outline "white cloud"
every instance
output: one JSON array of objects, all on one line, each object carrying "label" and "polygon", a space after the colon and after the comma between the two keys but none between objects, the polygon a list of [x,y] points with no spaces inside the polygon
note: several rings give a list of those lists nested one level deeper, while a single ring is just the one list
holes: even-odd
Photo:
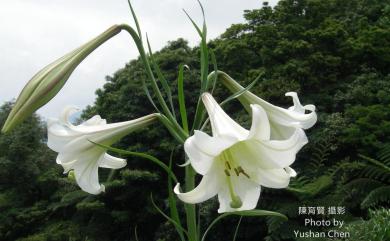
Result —
[{"label": "white cloud", "polygon": [[[0,92],[0,104],[17,96],[26,82],[42,67],[97,35],[113,24],[122,23],[132,23],[130,12],[126,0],[24,0],[0,0]],[[95,98],[94,91],[104,84],[104,77],[111,74],[123,66],[130,58],[135,58],[138,54],[130,38],[124,32],[112,39],[88,57],[76,70],[60,93],[38,112],[45,117],[57,116],[64,105],[70,104],[84,107],[88,104],[92,104]],[[153,49],[157,50],[164,46],[168,41],[182,37],[188,40],[192,46],[198,43],[198,36],[181,9],[185,8],[196,21],[201,22],[201,12],[196,0],[133,0],[134,7],[141,23],[143,32],[147,32],[151,41]],[[261,7],[261,0],[203,0],[208,26],[209,38],[215,38],[233,23],[243,22],[243,10]]]}]

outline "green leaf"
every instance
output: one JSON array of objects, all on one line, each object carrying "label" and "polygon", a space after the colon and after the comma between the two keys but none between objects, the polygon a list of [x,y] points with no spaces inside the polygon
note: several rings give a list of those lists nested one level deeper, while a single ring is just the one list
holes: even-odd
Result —
[{"label": "green leaf", "polygon": [[130,8],[132,16],[136,25],[137,31],[138,34],[141,42],[142,42],[142,35],[138,20],[136,16],[135,12],[131,4],[130,0],[128,0],[128,4]]},{"label": "green leaf", "polygon": [[164,217],[170,222],[178,229],[179,229],[183,232],[188,236],[188,232],[183,228],[178,223],[163,212],[155,203],[151,192],[151,202],[155,209]]},{"label": "green leaf", "polygon": [[197,31],[200,37],[203,38],[203,35],[201,30],[195,22],[185,10],[183,9],[184,12],[187,16]]},{"label": "green leaf", "polygon": [[328,188],[333,185],[333,181],[332,177],[325,175],[318,177],[315,181],[314,181],[305,185],[301,188],[294,188],[290,187],[286,189],[292,192],[293,193],[300,199],[302,199],[314,197],[319,194],[324,190]]},{"label": "green leaf", "polygon": [[161,113],[161,112],[158,108],[154,102],[152,97],[146,84],[143,78],[142,80],[142,86],[144,90],[145,94],[146,94],[149,101],[153,106],[157,112]]},{"label": "green leaf", "polygon": [[185,104],[184,85],[184,78],[183,74],[184,70],[184,66],[181,64],[179,68],[178,83],[178,95],[180,114],[181,115],[182,125],[184,130],[188,135],[189,131],[188,126],[187,113]]},{"label": "green leaf", "polygon": [[204,241],[206,237],[206,236],[213,226],[217,223],[222,219],[226,217],[234,215],[237,216],[246,216],[250,217],[259,216],[277,216],[285,220],[288,220],[288,218],[284,215],[280,213],[271,211],[263,210],[248,210],[244,211],[240,211],[232,212],[225,213],[219,216],[215,219],[213,221],[206,230],[201,240],[202,241]]},{"label": "green leaf", "polygon": [[165,92],[166,92],[171,108],[172,113],[175,118],[175,111],[172,98],[172,93],[170,88],[168,82],[162,73],[154,57],[149,40],[147,35],[146,34],[147,43],[150,57],[153,68],[155,71],[157,75],[157,76],[161,83]]},{"label": "green leaf", "polygon": [[233,94],[220,103],[221,106],[227,103],[232,100],[237,98],[243,94],[247,91],[249,91],[260,79],[264,74],[264,72],[261,72],[252,83],[251,83],[245,88]]},{"label": "green leaf", "polygon": [[212,49],[210,49],[210,55],[212,63],[214,68],[214,72],[215,74],[213,75],[214,77],[212,81],[212,88],[210,93],[213,94],[213,93],[215,89],[218,77],[218,68],[216,58],[214,53]]},{"label": "green leaf", "polygon": [[242,215],[239,219],[239,222],[237,224],[233,238],[233,240],[231,241],[236,241],[237,236],[240,225],[243,217]]},{"label": "green leaf", "polygon": [[157,158],[145,153],[136,152],[128,151],[112,147],[98,143],[92,142],[94,141],[88,140],[92,143],[107,150],[120,154],[124,155],[128,155],[135,156],[147,159],[158,165],[165,170],[168,174],[176,183],[178,182],[176,177],[171,171],[169,167],[164,163],[158,159]]},{"label": "green leaf", "polygon": [[138,241],[139,241],[137,230],[137,226],[136,225],[134,230],[135,240]]},{"label": "green leaf", "polygon": [[358,156],[371,163],[384,169],[389,172],[390,172],[390,167],[389,167],[386,165],[382,163],[381,162],[374,159],[361,154],[358,154]]}]

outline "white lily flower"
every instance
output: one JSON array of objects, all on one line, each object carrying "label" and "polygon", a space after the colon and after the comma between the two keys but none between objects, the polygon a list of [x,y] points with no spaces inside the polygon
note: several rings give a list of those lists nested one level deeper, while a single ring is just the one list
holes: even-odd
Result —
[{"label": "white lily flower", "polygon": [[106,153],[105,149],[98,146],[91,142],[107,145],[111,145],[123,137],[131,132],[154,122],[158,117],[154,114],[149,115],[134,120],[123,122],[107,124],[106,120],[97,115],[77,126],[73,125],[69,120],[70,115],[78,111],[78,109],[73,107],[66,107],[59,119],[53,119],[48,121],[48,147],[58,153],[56,161],[58,164],[62,165],[64,169],[64,174],[74,169],[74,174],[76,181],[83,191],[93,194],[98,194],[104,190],[104,185],[99,184],[98,171],[98,167],[117,169],[124,167],[126,164],[126,160],[112,156]]},{"label": "white lily flower", "polygon": [[270,123],[266,111],[260,105],[254,104],[250,105],[252,114],[252,125],[249,131],[242,127],[227,115],[208,92],[201,96],[210,118],[213,136],[208,135],[201,131],[195,131],[195,134],[186,140],[184,147],[190,162],[195,171],[203,176],[199,185],[194,189],[186,193],[180,193],[180,184],[176,185],[174,191],[182,201],[189,203],[197,203],[202,202],[218,194],[220,206],[218,212],[224,212],[255,209],[260,195],[260,185],[272,188],[283,188],[288,186],[290,178],[296,175],[295,171],[289,167],[295,160],[296,154],[307,141],[304,131],[297,127],[294,133],[286,140],[271,140],[271,132]]},{"label": "white lily flower", "polygon": [[[299,128],[308,129],[316,123],[317,119],[317,115],[315,111],[315,106],[311,104],[303,106],[300,102],[296,92],[288,92],[284,95],[292,97],[293,105],[287,109],[273,105],[257,96],[249,91],[246,91],[242,94],[238,98],[248,112],[250,111],[250,104],[258,104],[266,111],[269,118],[271,129],[271,139],[275,139],[282,140],[290,137],[295,132],[295,128]],[[235,93],[245,88],[242,86],[225,73],[219,70],[218,74],[221,78],[222,83],[232,92]]]}]

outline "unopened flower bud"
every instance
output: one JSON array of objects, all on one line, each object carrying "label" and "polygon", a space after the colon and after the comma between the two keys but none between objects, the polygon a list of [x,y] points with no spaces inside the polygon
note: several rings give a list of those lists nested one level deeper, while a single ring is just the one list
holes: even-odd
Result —
[{"label": "unopened flower bud", "polygon": [[38,109],[51,100],[61,89],[77,66],[92,52],[98,47],[121,31],[121,27],[118,25],[114,25],[98,36],[85,44],[48,65],[36,74],[25,86],[16,101],[14,106],[9,115],[2,129],[3,133],[8,132]]}]

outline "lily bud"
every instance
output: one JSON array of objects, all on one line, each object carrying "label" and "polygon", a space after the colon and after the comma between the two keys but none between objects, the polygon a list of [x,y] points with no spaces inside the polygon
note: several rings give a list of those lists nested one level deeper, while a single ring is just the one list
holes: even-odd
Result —
[{"label": "lily bud", "polygon": [[51,100],[61,89],[77,66],[92,52],[98,47],[121,31],[121,27],[118,25],[114,25],[98,36],[80,47],[74,50],[50,64],[45,67],[32,77],[32,78],[25,86],[16,101],[14,106],[9,115],[2,129],[3,133],[10,131],[12,129],[35,111]]}]

